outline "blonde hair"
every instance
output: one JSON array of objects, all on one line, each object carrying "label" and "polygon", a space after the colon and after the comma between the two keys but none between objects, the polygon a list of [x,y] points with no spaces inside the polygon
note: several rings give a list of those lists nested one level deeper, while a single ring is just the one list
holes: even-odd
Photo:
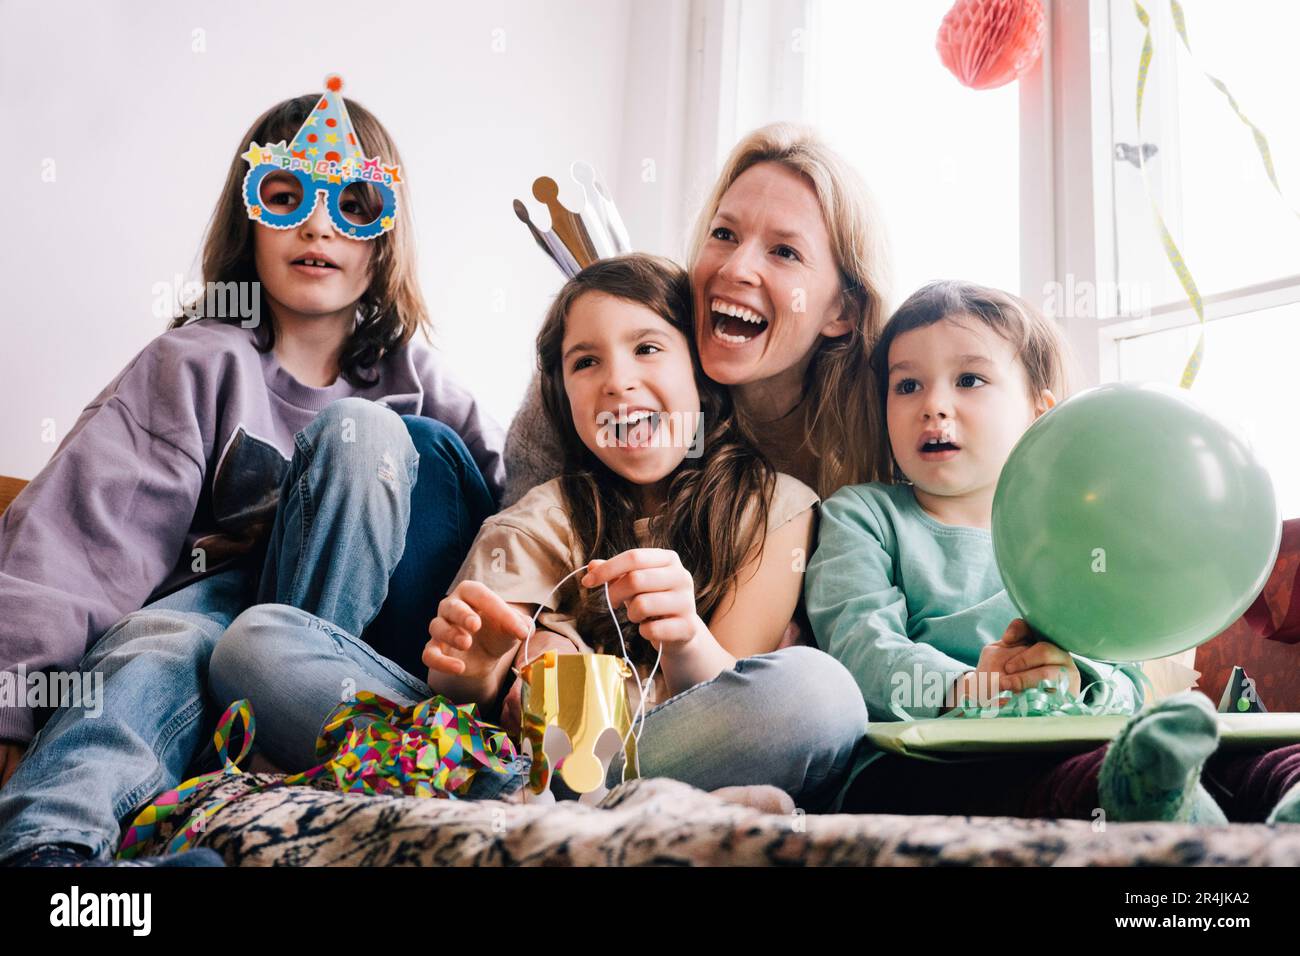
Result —
[{"label": "blonde hair", "polygon": [[[373,240],[369,285],[359,301],[360,322],[345,343],[339,359],[341,375],[354,386],[370,385],[375,378],[371,368],[384,354],[404,346],[419,328],[428,333],[429,318],[417,277],[417,262],[409,196],[404,178],[395,186],[401,218],[397,227]],[[203,250],[202,271],[205,282],[252,282],[258,280],[254,259],[253,230],[259,227],[249,219],[243,198],[243,182],[248,168],[242,156],[250,142],[269,143],[291,140],[320,99],[320,94],[308,94],[279,102],[256,119],[238,143],[228,167],[227,176],[208,227]],[[349,97],[346,105],[357,135],[367,152],[386,163],[401,164],[401,157],[389,132],[369,110]],[[181,327],[193,317],[203,318],[201,306],[194,302],[173,319],[170,328]],[[275,345],[274,323],[261,323],[259,347],[267,352]],[[242,321],[240,316],[212,316],[228,322]],[[263,297],[263,314],[271,314]]]},{"label": "blonde hair", "polygon": [[753,130],[735,146],[701,212],[690,241],[688,257],[691,270],[711,232],[710,226],[726,192],[745,171],[762,162],[775,162],[806,177],[815,191],[839,271],[846,314],[854,319],[850,333],[836,338],[821,337],[808,367],[803,388],[808,444],[817,461],[815,490],[824,498],[842,486],[874,479],[877,464],[868,450],[874,448],[877,417],[873,407],[877,397],[869,382],[869,354],[884,322],[889,271],[888,252],[876,203],[858,173],[809,128],[789,123],[775,123]]},{"label": "blonde hair", "polygon": [[943,280],[927,284],[908,297],[889,320],[871,355],[871,364],[879,408],[879,439],[876,447],[877,465],[882,481],[899,480],[887,432],[888,354],[893,341],[906,332],[932,325],[945,319],[969,316],[989,327],[1012,346],[1026,374],[1029,400],[1037,402],[1043,389],[1049,389],[1058,401],[1067,397],[1077,372],[1073,367],[1073,355],[1058,325],[1019,297],[1001,290],[958,280]]}]

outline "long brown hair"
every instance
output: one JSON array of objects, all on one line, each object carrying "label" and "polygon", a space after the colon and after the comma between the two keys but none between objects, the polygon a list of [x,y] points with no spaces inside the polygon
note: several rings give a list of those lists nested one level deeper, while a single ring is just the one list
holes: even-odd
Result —
[{"label": "long brown hair", "polygon": [[824,499],[844,485],[868,482],[875,477],[875,460],[865,450],[875,445],[874,395],[869,383],[868,364],[870,349],[881,330],[886,311],[890,266],[884,230],[874,199],[856,171],[808,127],[777,122],[752,131],[733,148],[696,223],[687,257],[693,269],[725,193],[744,172],[761,162],[775,162],[805,176],[816,193],[840,275],[843,306],[853,321],[850,333],[836,338],[821,337],[806,371],[803,388],[805,427],[810,449],[817,460],[816,492]]},{"label": "long brown hair", "polygon": [[[767,514],[776,480],[774,468],[739,432],[729,389],[710,380],[702,370],[693,336],[688,275],[672,261],[657,256],[634,254],[599,261],[587,267],[565,285],[551,306],[536,341],[543,403],[552,426],[562,439],[565,463],[560,485],[576,543],[586,558],[609,558],[639,545],[632,526],[640,514],[636,486],[609,469],[582,441],[575,427],[565,388],[561,352],[567,314],[582,294],[600,293],[647,307],[682,333],[688,344],[701,403],[703,455],[685,458],[671,476],[663,509],[650,517],[650,537],[654,546],[674,550],[696,581],[696,612],[707,621],[734,590],[739,570],[760,550],[767,533]],[[617,652],[619,639],[609,618],[602,590],[578,589],[576,623],[585,640],[599,652]],[[631,658],[645,664],[655,655],[648,641],[628,641]],[[737,520],[740,515],[754,515],[758,520]],[[627,618],[619,612],[625,631]]]},{"label": "long brown hair", "polygon": [[[340,374],[357,388],[374,382],[375,376],[369,370],[385,353],[405,345],[417,329],[428,329],[428,312],[418,284],[409,194],[404,180],[395,185],[400,215],[397,227],[372,240],[371,280],[359,303],[360,319],[339,356]],[[205,282],[257,282],[253,248],[254,224],[248,217],[242,195],[247,166],[242,157],[250,142],[275,143],[292,139],[319,100],[319,94],[308,94],[280,102],[259,116],[240,140],[208,228],[203,249],[202,273]],[[356,132],[367,153],[377,156],[387,165],[402,162],[394,141],[376,117],[349,97],[346,105]],[[268,352],[275,344],[274,322],[266,321],[259,325],[259,348]],[[182,310],[169,327],[177,328],[202,315],[201,304],[197,302]],[[262,314],[271,315],[264,291],[261,302]],[[225,322],[241,321],[240,317],[213,316]]]},{"label": "long brown hair", "polygon": [[1036,401],[1043,389],[1050,389],[1059,402],[1068,395],[1075,372],[1069,347],[1057,324],[1017,296],[997,289],[957,280],[942,280],[925,285],[910,296],[888,321],[871,354],[871,370],[879,408],[878,429],[880,438],[876,446],[877,467],[883,481],[903,479],[895,464],[887,428],[888,358],[892,342],[905,332],[929,326],[948,318],[971,317],[992,329],[1013,347],[1026,374],[1030,399]]}]

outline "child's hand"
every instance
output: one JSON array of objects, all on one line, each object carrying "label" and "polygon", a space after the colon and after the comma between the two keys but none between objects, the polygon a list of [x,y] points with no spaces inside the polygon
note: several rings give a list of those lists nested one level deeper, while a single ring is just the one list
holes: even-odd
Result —
[{"label": "child's hand", "polygon": [[1067,681],[1068,692],[1078,694],[1081,689],[1081,676],[1071,655],[1053,643],[1043,640],[1039,640],[1029,646],[1016,651],[1002,665],[1003,685],[1015,692],[1035,687],[1043,680],[1051,680],[1059,686],[1063,678]]},{"label": "child's hand", "polygon": [[1033,645],[1036,639],[1028,625],[1023,619],[1017,618],[1010,623],[999,641],[985,646],[981,651],[977,667],[977,674],[987,674],[984,680],[990,700],[1003,690],[1010,689],[1006,682],[1006,665],[1028,647]]},{"label": "child's hand", "polygon": [[967,672],[959,679],[955,687],[955,704],[969,701],[982,706],[990,706],[1002,691],[1010,687],[1005,675],[1005,666],[1034,642],[1035,639],[1025,620],[1017,618],[1008,626],[1000,640],[984,646],[981,651],[976,670]]},{"label": "child's hand", "polygon": [[608,560],[594,560],[589,563],[587,573],[579,582],[585,587],[595,588],[609,582],[609,598],[614,607],[626,606],[628,619],[638,624],[640,634],[658,649],[662,644],[665,654],[680,650],[708,628],[696,613],[694,579],[682,565],[675,550],[642,548],[628,550]]},{"label": "child's hand", "polygon": [[430,669],[453,675],[482,676],[494,671],[503,656],[514,653],[519,643],[527,637],[531,628],[531,621],[485,585],[475,581],[464,581],[439,603],[438,615],[429,625],[430,640],[424,649],[422,660]]}]

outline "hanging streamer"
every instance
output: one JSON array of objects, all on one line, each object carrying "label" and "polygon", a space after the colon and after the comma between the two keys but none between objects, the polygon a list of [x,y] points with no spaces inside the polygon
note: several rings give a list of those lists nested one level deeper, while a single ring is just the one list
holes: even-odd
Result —
[{"label": "hanging streamer", "polygon": [[1170,0],[1172,16],[1175,28],[1189,56],[1212,85],[1222,93],[1240,121],[1250,129],[1254,143],[1259,154],[1267,176],[1279,196],[1292,214],[1300,218],[1300,211],[1289,204],[1277,178],[1267,137],[1257,126],[1244,115],[1237,102],[1225,84],[1200,66],[1192,52],[1186,29],[1185,16],[1181,3],[1177,0]]},{"label": "hanging streamer", "polygon": [[[1151,189],[1145,164],[1145,153],[1139,148],[1138,157],[1144,189],[1150,202],[1166,255],[1198,319],[1200,327],[1197,343],[1184,368],[1179,387],[1191,389],[1203,360],[1205,345],[1205,319],[1201,295],[1177,245],[1174,241],[1163,219]],[[1203,74],[1223,95],[1240,121],[1249,128],[1269,180],[1285,205],[1286,199],[1276,174],[1267,137],[1257,126],[1246,117],[1226,85],[1216,77],[1201,68]],[[1153,47],[1149,15],[1139,0],[1134,0],[1136,14],[1145,31],[1137,82],[1136,107],[1138,127],[1138,141],[1141,142],[1141,118],[1146,81],[1153,54]],[[1175,29],[1189,55],[1192,53],[1186,27],[1185,14],[1179,0],[1170,0],[1170,8]],[[1300,211],[1287,204],[1293,214],[1300,216]]]},{"label": "hanging streamer", "polygon": [[[1144,190],[1150,202],[1165,253],[1198,319],[1200,326],[1197,344],[1185,365],[1180,381],[1180,388],[1191,389],[1202,363],[1205,345],[1205,319],[1201,295],[1178,247],[1168,229],[1152,192],[1146,167],[1145,151],[1138,149],[1138,159]],[[1141,131],[1143,98],[1153,50],[1149,16],[1139,0],[1133,0],[1137,15],[1145,31],[1138,72],[1136,102],[1138,141],[1142,142]]]}]

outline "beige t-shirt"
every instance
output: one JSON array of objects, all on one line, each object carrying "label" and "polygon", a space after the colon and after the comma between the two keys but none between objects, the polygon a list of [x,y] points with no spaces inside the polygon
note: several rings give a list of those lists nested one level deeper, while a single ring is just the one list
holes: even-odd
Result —
[{"label": "beige t-shirt", "polygon": [[[557,590],[552,591],[566,575],[587,563],[587,557],[579,552],[564,505],[559,479],[554,479],[532,489],[514,505],[486,520],[451,588],[468,579],[484,583],[506,601],[544,607],[538,618],[538,628],[551,631],[573,642],[576,649],[587,654],[593,651],[578,632],[574,616],[582,574],[576,574]],[[806,485],[787,474],[778,474],[768,515],[768,535],[819,503],[816,494]],[[661,669],[647,700],[647,707],[667,699],[666,685]],[[648,519],[638,519],[633,529],[638,542],[648,546]],[[628,679],[629,706],[637,707],[635,681]],[[757,520],[751,508],[748,520]]]}]

